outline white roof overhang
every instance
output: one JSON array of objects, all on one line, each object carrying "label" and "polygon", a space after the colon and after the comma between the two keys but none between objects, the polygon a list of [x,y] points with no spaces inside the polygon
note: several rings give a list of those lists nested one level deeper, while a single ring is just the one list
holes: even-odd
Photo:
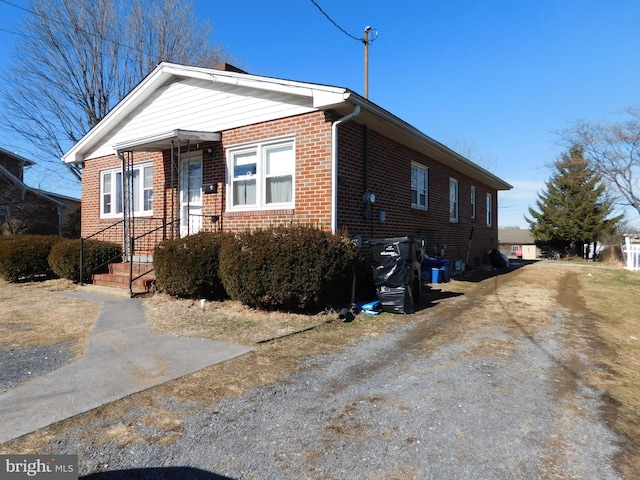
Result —
[{"label": "white roof overhang", "polygon": [[[134,111],[159,88],[174,79],[179,78],[191,78],[209,81],[213,83],[252,88],[310,98],[314,108],[327,108],[344,103],[349,94],[347,89],[336,87],[292,81],[219,70],[173,64],[164,62],[160,64],[146,77],[93,128],[68,151],[61,159],[66,163],[80,163],[84,161],[86,156],[121,120]],[[122,143],[131,143],[135,145],[135,141]]]},{"label": "white roof overhang", "polygon": [[[160,87],[177,78],[192,78],[210,81],[214,83],[232,85],[267,91],[278,92],[311,99],[313,107],[322,110],[334,110],[343,115],[351,113],[358,104],[362,112],[352,120],[366,125],[384,135],[458,171],[480,181],[497,190],[510,190],[512,186],[394,115],[366,99],[345,88],[285,80],[227,71],[165,63],[161,63],[90,131],[62,157],[65,163],[79,163],[84,161],[87,154],[124,118],[133,112]],[[115,151],[138,150],[159,150],[170,147],[173,140],[220,141],[220,134],[213,132],[196,132],[184,130],[173,130],[147,137],[124,141],[113,146]]]},{"label": "white roof overhang", "polygon": [[173,131],[156,134],[142,138],[129,140],[113,145],[113,149],[118,152],[127,151],[160,151],[168,149],[175,145],[176,142],[190,141],[191,142],[213,142],[220,141],[221,137],[220,133],[214,132],[206,132],[182,130],[173,130]]},{"label": "white roof overhang", "polygon": [[351,91],[348,102],[339,107],[334,109],[344,115],[351,113],[354,105],[360,105],[361,113],[352,120],[358,123],[365,124],[370,128],[406,146],[458,171],[467,175],[471,178],[476,179],[497,190],[511,190],[513,186],[432,138],[426,135],[411,125],[375,104]]}]

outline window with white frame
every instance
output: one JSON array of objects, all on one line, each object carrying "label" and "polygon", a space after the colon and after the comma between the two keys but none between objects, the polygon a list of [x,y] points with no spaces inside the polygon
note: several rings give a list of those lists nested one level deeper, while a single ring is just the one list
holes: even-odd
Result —
[{"label": "window with white frame", "polygon": [[458,182],[456,179],[450,178],[449,192],[450,194],[450,222],[454,223],[458,223]]},{"label": "window with white frame", "polygon": [[471,206],[471,219],[475,219],[476,217],[476,188],[475,186],[471,186],[470,196]]},{"label": "window with white frame", "polygon": [[415,163],[412,163],[411,170],[411,187],[412,199],[411,206],[414,208],[427,210],[428,206],[428,168],[423,165]]},{"label": "window with white frame", "polygon": [[275,208],[294,207],[295,153],[295,146],[292,138],[269,141],[231,148],[227,152],[229,190],[228,205],[229,210],[264,209]]},{"label": "window with white frame", "polygon": [[[130,184],[131,188],[130,197],[131,206],[134,214],[141,215],[151,215],[153,210],[153,168],[152,164],[146,164],[142,165],[135,165],[128,174],[131,175]],[[100,216],[103,218],[118,217],[122,215],[124,199],[123,194],[123,189],[122,168],[106,170],[101,172],[100,189]]]},{"label": "window with white frame", "polygon": [[487,193],[486,198],[486,222],[487,226],[492,226],[492,214],[493,210],[492,205],[492,195],[489,193]]}]

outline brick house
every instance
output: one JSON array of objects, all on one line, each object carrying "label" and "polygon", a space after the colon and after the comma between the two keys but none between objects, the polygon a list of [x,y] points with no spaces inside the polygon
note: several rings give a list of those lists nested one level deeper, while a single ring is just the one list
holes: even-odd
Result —
[{"label": "brick house", "polygon": [[443,250],[444,258],[479,263],[488,250],[497,246],[497,193],[512,186],[349,89],[252,75],[225,64],[212,69],[161,63],[97,125],[63,156],[63,161],[82,165],[82,234],[86,237],[107,227],[113,240],[137,237],[155,228],[157,233],[139,240],[131,254],[150,249],[161,238],[203,231],[252,229],[277,224],[310,223],[332,231],[343,229],[362,240],[409,235],[424,237],[429,249]]},{"label": "brick house", "polygon": [[76,211],[80,204],[79,200],[30,187],[24,183],[24,169],[35,164],[34,162],[0,147],[0,235],[33,234],[58,234],[68,215]]}]

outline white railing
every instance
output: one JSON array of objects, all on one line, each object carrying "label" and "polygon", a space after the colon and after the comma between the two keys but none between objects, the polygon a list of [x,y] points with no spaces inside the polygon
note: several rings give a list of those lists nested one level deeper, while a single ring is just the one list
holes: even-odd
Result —
[{"label": "white railing", "polygon": [[640,243],[633,243],[631,237],[625,237],[625,244],[622,248],[622,250],[626,263],[625,269],[633,271],[640,271]]}]

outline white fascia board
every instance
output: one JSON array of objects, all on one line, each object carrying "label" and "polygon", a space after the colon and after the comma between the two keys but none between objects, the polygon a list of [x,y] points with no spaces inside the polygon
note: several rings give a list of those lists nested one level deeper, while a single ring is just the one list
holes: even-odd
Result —
[{"label": "white fascia board", "polygon": [[[162,64],[166,73],[178,77],[185,77],[212,81],[210,82],[254,89],[263,90],[311,98],[315,98],[318,94],[325,95],[334,95],[343,96],[347,90],[342,88],[302,82],[260,76],[235,72],[211,69],[200,67],[194,67],[171,64]],[[339,103],[333,99],[332,104]]]},{"label": "white fascia board", "polygon": [[62,157],[63,163],[80,163],[84,161],[84,153],[92,146],[94,141],[100,138],[100,135],[109,130],[114,122],[121,118],[147,98],[153,91],[152,86],[157,83],[161,84],[169,78],[169,74],[165,70],[161,63],[159,66],[146,77],[97,124]]},{"label": "white fascia board", "polygon": [[163,84],[172,78],[190,78],[206,80],[216,83],[283,93],[313,99],[313,105],[317,108],[325,108],[343,103],[348,96],[347,90],[343,88],[285,80],[206,68],[187,66],[163,62],[143,80],[120,102],[91,130],[62,157],[64,163],[80,163],[84,161],[84,153],[91,148],[104,132],[108,132],[114,123],[134,109],[156,90],[154,86]]},{"label": "white fascia board", "polygon": [[114,151],[145,150],[160,150],[171,147],[171,140],[189,140],[202,142],[215,141],[220,141],[221,137],[220,133],[214,132],[207,132],[183,130],[176,129],[171,131],[152,135],[141,138],[133,139],[118,143],[112,146]]},{"label": "white fascia board", "polygon": [[345,89],[341,89],[338,91],[323,89],[313,89],[313,107],[321,109],[326,109],[345,104],[351,94]]}]

